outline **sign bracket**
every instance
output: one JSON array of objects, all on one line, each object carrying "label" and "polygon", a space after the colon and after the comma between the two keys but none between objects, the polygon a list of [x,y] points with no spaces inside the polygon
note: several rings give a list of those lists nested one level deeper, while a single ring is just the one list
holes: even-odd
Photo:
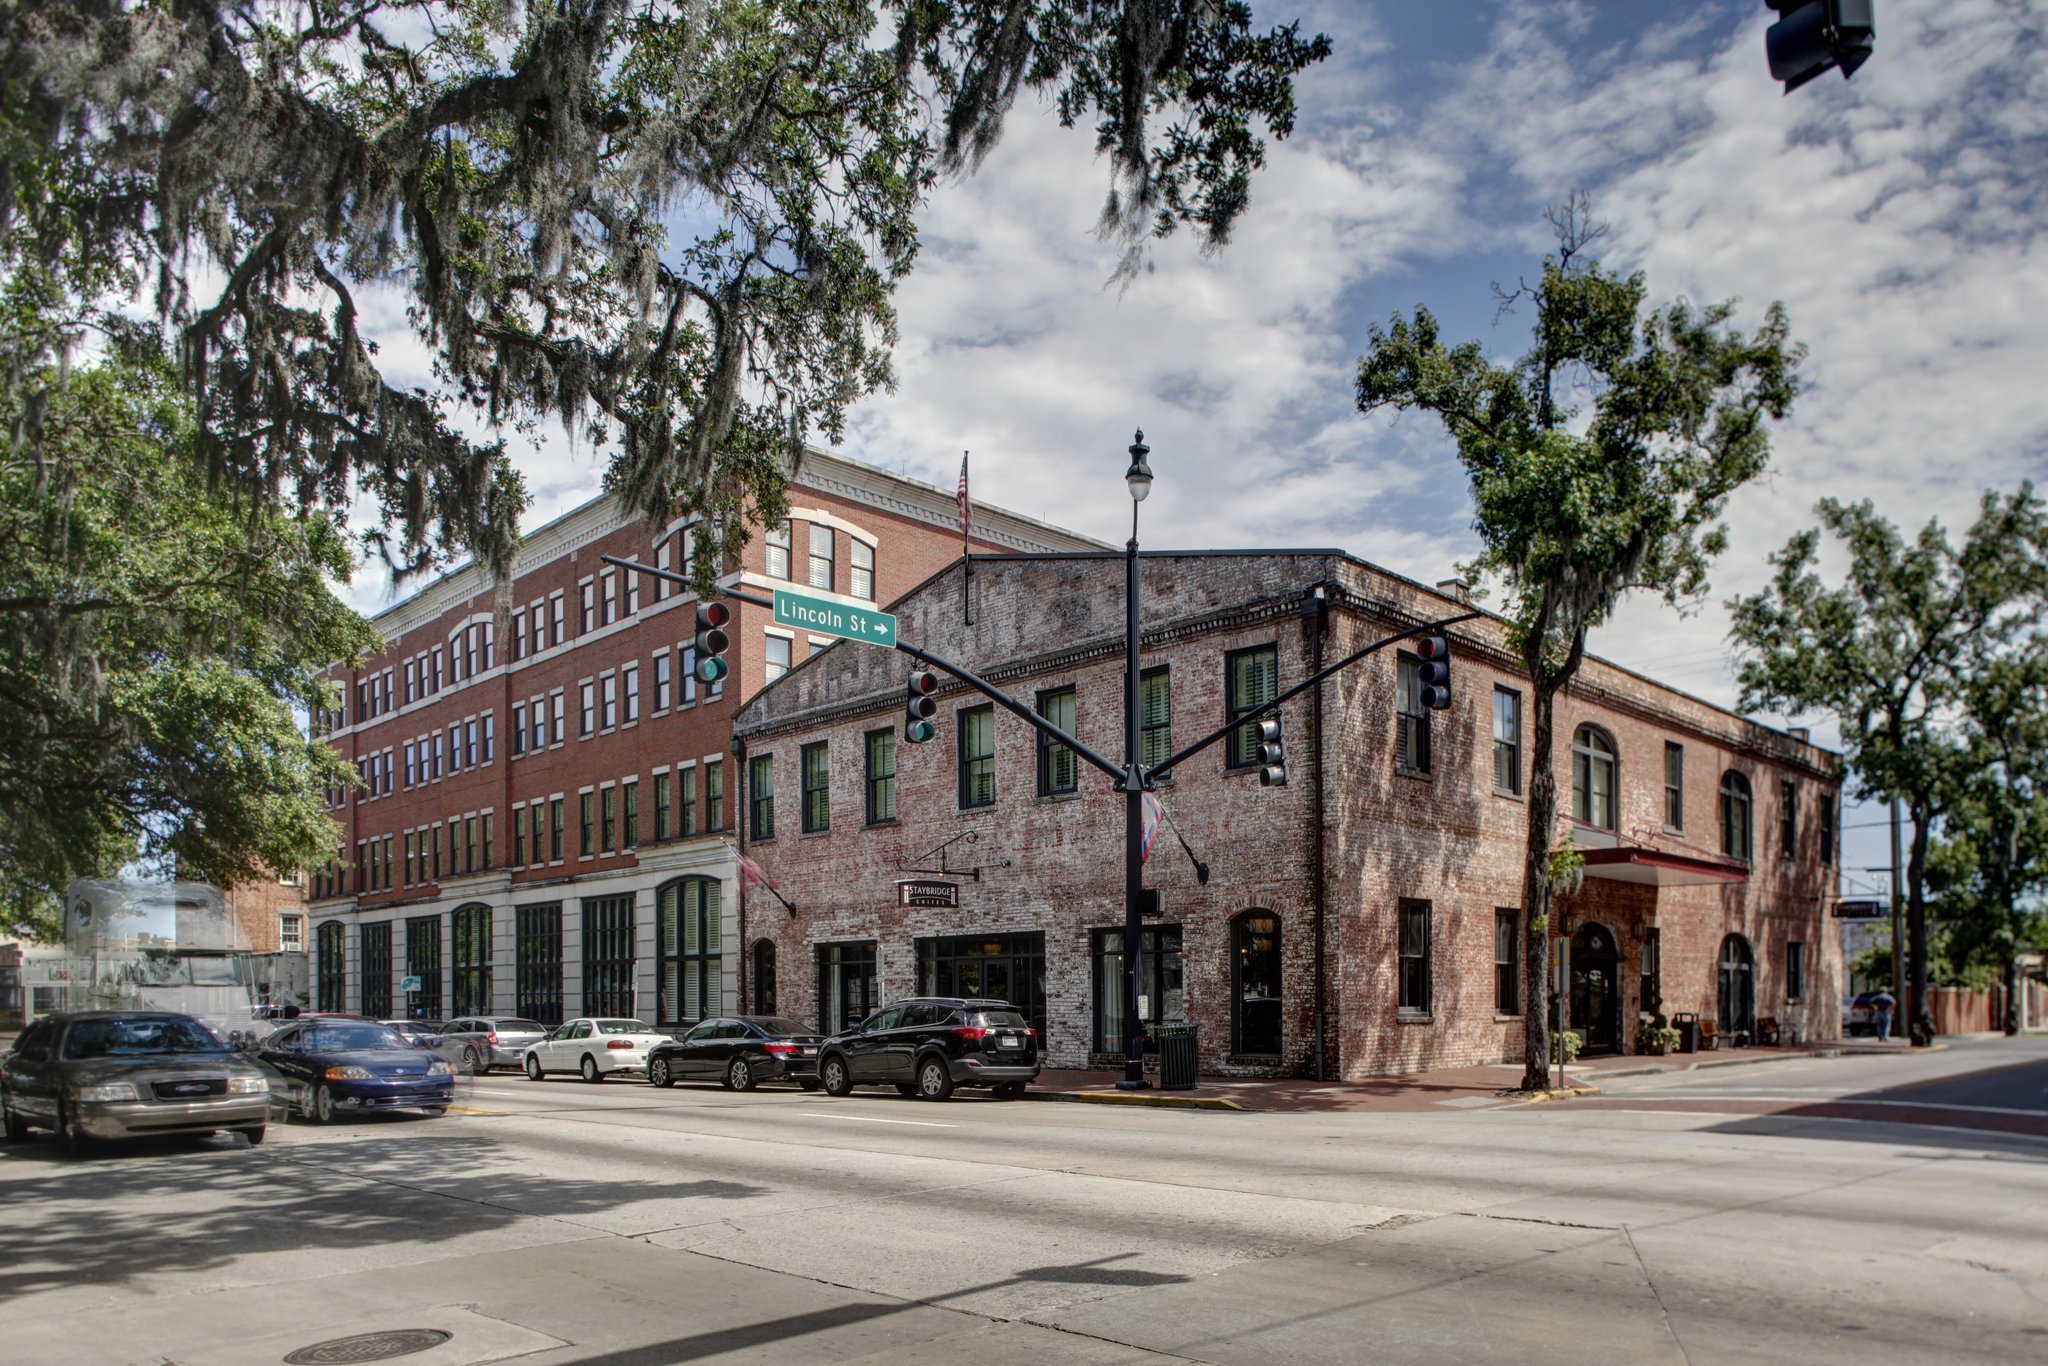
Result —
[{"label": "sign bracket", "polygon": [[[957,868],[949,866],[946,852],[952,845],[964,840],[974,844],[979,842],[979,830],[968,830],[920,854],[907,857],[900,855],[897,860],[897,870],[902,873],[949,877],[968,877],[978,883],[982,877],[983,867]],[[911,867],[913,861],[920,863],[929,861],[935,854],[939,856],[939,867]],[[991,870],[1011,867],[1013,863],[1008,857],[990,866]]]}]

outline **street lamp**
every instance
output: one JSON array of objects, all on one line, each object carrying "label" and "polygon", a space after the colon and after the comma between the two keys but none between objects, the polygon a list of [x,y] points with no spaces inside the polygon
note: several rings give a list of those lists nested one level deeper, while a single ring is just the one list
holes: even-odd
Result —
[{"label": "street lamp", "polygon": [[1124,943],[1124,1036],[1126,1056],[1126,1076],[1116,1089],[1140,1090],[1149,1088],[1144,1076],[1139,1003],[1143,885],[1143,795],[1148,781],[1140,762],[1141,729],[1139,675],[1140,627],[1137,523],[1139,505],[1149,494],[1153,476],[1146,459],[1149,451],[1140,428],[1127,452],[1132,459],[1125,476],[1133,503],[1132,535],[1127,543],[1126,572],[1125,769],[1122,781],[1126,796],[1126,905]]}]

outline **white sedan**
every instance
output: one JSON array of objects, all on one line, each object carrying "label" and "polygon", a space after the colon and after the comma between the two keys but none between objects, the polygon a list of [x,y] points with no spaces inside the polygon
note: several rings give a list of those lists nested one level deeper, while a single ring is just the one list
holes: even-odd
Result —
[{"label": "white sedan", "polygon": [[529,1079],[540,1081],[549,1073],[578,1072],[586,1082],[596,1083],[615,1072],[646,1072],[648,1052],[655,1044],[671,1040],[672,1034],[656,1030],[638,1019],[580,1018],[566,1022],[523,1053],[523,1067]]}]

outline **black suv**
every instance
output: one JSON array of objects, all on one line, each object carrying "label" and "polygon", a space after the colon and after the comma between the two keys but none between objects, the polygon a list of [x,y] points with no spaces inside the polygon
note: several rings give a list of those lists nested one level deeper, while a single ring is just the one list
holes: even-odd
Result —
[{"label": "black suv", "polygon": [[1038,1039],[1019,1011],[1007,1001],[954,998],[912,998],[885,1006],[855,1029],[827,1039],[820,1048],[818,1074],[828,1095],[845,1096],[857,1085],[893,1084],[902,1095],[945,1101],[956,1086],[988,1086],[998,1098],[1015,1098],[1040,1073]]}]

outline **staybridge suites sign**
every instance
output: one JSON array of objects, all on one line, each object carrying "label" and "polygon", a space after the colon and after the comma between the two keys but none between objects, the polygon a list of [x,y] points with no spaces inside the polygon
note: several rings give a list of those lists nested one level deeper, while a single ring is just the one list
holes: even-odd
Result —
[{"label": "staybridge suites sign", "polygon": [[773,616],[778,625],[891,648],[896,644],[896,619],[892,615],[871,609],[853,606],[827,598],[776,588],[773,595]]}]

